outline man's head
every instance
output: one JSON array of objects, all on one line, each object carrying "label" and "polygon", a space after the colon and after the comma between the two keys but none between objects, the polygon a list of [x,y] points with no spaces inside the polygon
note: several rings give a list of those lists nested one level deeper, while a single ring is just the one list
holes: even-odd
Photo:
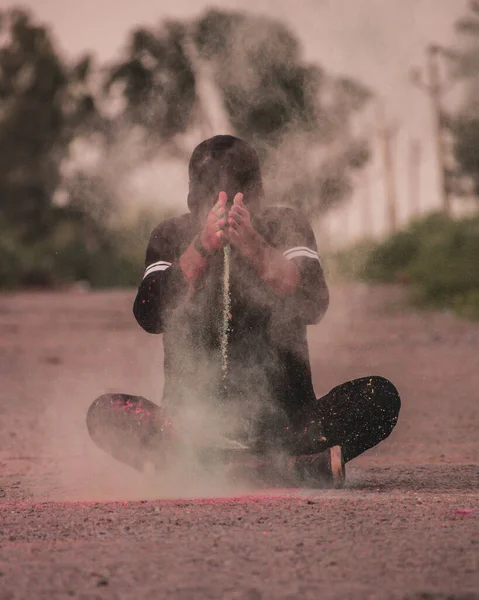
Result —
[{"label": "man's head", "polygon": [[216,201],[220,191],[226,192],[228,199],[228,205],[232,203],[235,194],[240,191],[244,196],[244,201],[252,212],[258,209],[263,198],[263,188],[260,167],[258,157],[254,149],[244,141],[231,135],[217,135],[204,141],[196,147],[192,154],[189,165],[189,184],[188,207],[192,213],[197,214],[200,218],[204,218]]}]

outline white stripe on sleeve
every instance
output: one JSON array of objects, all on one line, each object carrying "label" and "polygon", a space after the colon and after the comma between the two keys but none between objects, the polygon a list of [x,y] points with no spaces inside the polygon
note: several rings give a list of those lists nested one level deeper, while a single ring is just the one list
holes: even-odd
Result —
[{"label": "white stripe on sleeve", "polygon": [[284,255],[288,260],[299,257],[305,257],[315,259],[319,261],[319,254],[315,251],[309,248],[305,247],[296,247],[288,249],[284,253]]},{"label": "white stripe on sleeve", "polygon": [[171,266],[172,263],[165,261],[158,261],[154,263],[153,263],[146,268],[145,273],[143,278],[144,278],[153,273],[159,271],[163,271],[167,269]]}]

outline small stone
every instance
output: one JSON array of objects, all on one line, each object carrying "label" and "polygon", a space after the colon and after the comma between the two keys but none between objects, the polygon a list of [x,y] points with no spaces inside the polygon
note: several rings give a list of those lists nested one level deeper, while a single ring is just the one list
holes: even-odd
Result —
[{"label": "small stone", "polygon": [[51,355],[53,356],[48,356],[44,359],[47,364],[52,364],[54,365],[61,364],[62,361],[60,357]]},{"label": "small stone", "polygon": [[244,597],[244,600],[262,600],[262,593],[256,588],[250,588],[246,593]]},{"label": "small stone", "polygon": [[100,578],[97,582],[97,586],[100,587],[108,586],[109,582],[107,578]]}]

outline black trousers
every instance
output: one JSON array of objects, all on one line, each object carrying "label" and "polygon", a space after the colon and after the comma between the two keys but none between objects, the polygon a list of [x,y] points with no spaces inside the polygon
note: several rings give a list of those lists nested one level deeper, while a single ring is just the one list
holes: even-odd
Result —
[{"label": "black trousers", "polygon": [[[265,430],[264,435],[279,440],[288,452],[296,455],[313,454],[321,452],[332,446],[340,445],[346,462],[351,460],[388,437],[396,424],[401,404],[398,392],[394,385],[385,378],[373,376],[353,380],[337,386],[326,395],[309,404],[298,421],[301,425],[295,428],[289,427],[281,432]],[[170,422],[161,407],[142,397],[120,394],[106,394],[96,399],[88,410],[86,421],[91,438],[98,446],[118,460],[139,469],[147,462],[157,463],[167,459],[168,442],[175,443],[174,423]]]}]

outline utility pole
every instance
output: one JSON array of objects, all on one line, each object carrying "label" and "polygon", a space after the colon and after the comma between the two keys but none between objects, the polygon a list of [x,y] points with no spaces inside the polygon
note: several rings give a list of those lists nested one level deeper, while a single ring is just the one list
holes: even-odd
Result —
[{"label": "utility pole", "polygon": [[366,165],[362,174],[361,199],[361,238],[366,239],[372,237],[372,221],[371,200],[370,177],[369,169]]},{"label": "utility pole", "polygon": [[438,164],[439,184],[444,212],[449,215],[451,211],[451,205],[448,187],[446,163],[446,151],[443,127],[443,120],[442,97],[443,91],[440,77],[438,59],[440,51],[440,47],[436,45],[431,45],[428,50],[429,87],[433,113],[434,125],[434,133],[436,141],[436,151]]},{"label": "utility pole", "polygon": [[451,215],[451,199],[449,191],[447,167],[446,161],[447,151],[444,130],[442,101],[445,91],[445,86],[441,80],[439,62],[439,56],[442,51],[441,47],[435,44],[431,44],[426,50],[427,66],[427,81],[423,82],[420,70],[415,70],[411,73],[413,82],[426,92],[429,96],[431,104],[434,128],[433,132],[436,149],[437,168],[439,188],[442,208],[445,213]]},{"label": "utility pole", "polygon": [[419,216],[421,209],[420,197],[421,185],[420,177],[421,167],[421,145],[418,139],[411,139],[409,145],[408,185],[409,199],[409,218],[413,219]]},{"label": "utility pole", "polygon": [[390,233],[394,233],[398,230],[397,200],[394,147],[395,140],[398,128],[387,121],[385,117],[383,108],[379,107],[379,119],[378,133],[382,155],[383,180],[384,178],[387,207],[387,222]]}]

